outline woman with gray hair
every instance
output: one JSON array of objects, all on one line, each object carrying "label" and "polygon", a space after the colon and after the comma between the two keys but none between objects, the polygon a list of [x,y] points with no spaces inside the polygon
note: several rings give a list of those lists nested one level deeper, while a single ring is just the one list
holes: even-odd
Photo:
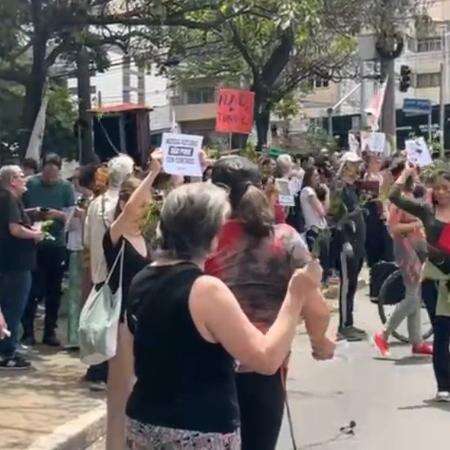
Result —
[{"label": "woman with gray hair", "polygon": [[136,322],[134,338],[135,369],[137,380],[127,406],[129,440],[133,450],[198,448],[240,450],[239,411],[235,382],[235,360],[260,373],[270,374],[275,373],[288,353],[303,305],[303,293],[318,286],[321,278],[321,268],[315,261],[294,273],[277,318],[266,334],[258,330],[248,319],[231,291],[218,279],[204,274],[203,269],[207,256],[217,243],[217,236],[230,209],[226,192],[217,186],[203,183],[180,186],[169,194],[162,208],[159,229],[159,254],[153,264],[147,267],[136,276],[130,291],[129,319]]}]

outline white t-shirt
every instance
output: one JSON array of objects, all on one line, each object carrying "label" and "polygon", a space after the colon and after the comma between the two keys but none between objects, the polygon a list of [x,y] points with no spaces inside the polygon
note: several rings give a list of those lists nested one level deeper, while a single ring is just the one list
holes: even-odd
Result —
[{"label": "white t-shirt", "polygon": [[326,218],[321,217],[312,206],[311,201],[312,198],[316,198],[319,202],[315,190],[311,187],[304,187],[301,192],[300,197],[300,201],[303,214],[305,222],[305,226],[306,230],[310,229],[314,226],[320,229],[323,229],[327,227],[327,223]]},{"label": "white t-shirt", "polygon": [[103,248],[103,238],[107,229],[110,227],[114,219],[114,215],[119,196],[119,190],[109,189],[105,194],[101,195],[91,202],[88,209],[85,225],[84,240],[85,247],[89,249],[90,253],[91,276],[93,284],[98,284],[104,282],[107,276],[108,271]]}]

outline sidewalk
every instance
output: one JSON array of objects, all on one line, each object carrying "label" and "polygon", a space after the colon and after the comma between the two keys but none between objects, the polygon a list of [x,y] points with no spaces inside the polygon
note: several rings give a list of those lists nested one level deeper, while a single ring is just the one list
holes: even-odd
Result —
[{"label": "sidewalk", "polygon": [[[95,410],[104,405],[105,392],[95,393],[90,391],[87,383],[81,380],[87,368],[80,361],[77,354],[70,354],[58,349],[53,349],[46,346],[36,345],[27,356],[33,363],[34,369],[26,371],[0,371],[0,448],[4,450],[24,450],[40,439],[53,433],[64,424],[71,423],[71,429],[75,428],[71,422],[88,412]],[[64,323],[60,329],[65,330]],[[61,331],[61,339],[65,331]],[[40,333],[36,336],[40,339]]]}]

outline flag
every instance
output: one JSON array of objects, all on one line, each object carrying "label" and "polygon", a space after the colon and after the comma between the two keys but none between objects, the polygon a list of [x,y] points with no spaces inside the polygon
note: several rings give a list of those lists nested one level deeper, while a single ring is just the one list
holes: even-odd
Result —
[{"label": "flag", "polygon": [[181,131],[179,125],[176,120],[175,111],[172,105],[171,110],[171,133],[175,134],[179,134]]},{"label": "flag", "polygon": [[25,157],[40,162],[41,150],[45,129],[46,118],[46,114],[48,103],[48,96],[44,96],[42,103],[36,118],[30,138]]},{"label": "flag", "polygon": [[380,87],[380,88],[374,95],[370,101],[369,105],[366,109],[365,112],[370,115],[367,120],[368,124],[372,129],[373,131],[377,131],[379,128],[379,122],[382,112],[384,101],[388,80],[386,80]]}]

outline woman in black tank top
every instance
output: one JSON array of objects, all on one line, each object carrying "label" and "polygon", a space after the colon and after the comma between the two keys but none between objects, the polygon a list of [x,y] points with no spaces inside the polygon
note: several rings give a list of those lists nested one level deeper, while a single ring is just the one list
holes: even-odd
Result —
[{"label": "woman in black tank top", "polygon": [[229,210],[227,192],[211,184],[195,183],[177,188],[168,195],[161,212],[159,241],[161,249],[154,263],[143,270],[134,278],[129,294],[128,321],[134,323],[134,347],[136,383],[127,405],[129,443],[133,450],[156,449],[240,449],[239,412],[235,382],[235,360],[260,373],[271,374],[277,371],[289,351],[303,303],[304,292],[319,287],[322,273],[318,263],[312,262],[294,274],[277,318],[265,335],[252,325],[229,289],[217,278],[204,275],[203,266]]},{"label": "woman in black tank top", "polygon": [[132,337],[125,321],[125,314],[128,307],[128,296],[131,283],[134,276],[150,262],[150,255],[140,228],[140,224],[144,209],[151,199],[151,187],[160,170],[160,163],[153,159],[151,171],[143,181],[131,176],[122,184],[119,194],[119,198],[114,221],[105,234],[103,241],[103,247],[108,270],[110,270],[123,246],[124,258],[121,288],[119,285],[120,274],[118,265],[110,280],[110,286],[114,293],[118,288],[122,289],[122,301],[116,355],[108,361],[107,418],[107,429],[106,450],[122,450],[126,448],[125,433],[125,406],[134,382],[132,347]]}]

